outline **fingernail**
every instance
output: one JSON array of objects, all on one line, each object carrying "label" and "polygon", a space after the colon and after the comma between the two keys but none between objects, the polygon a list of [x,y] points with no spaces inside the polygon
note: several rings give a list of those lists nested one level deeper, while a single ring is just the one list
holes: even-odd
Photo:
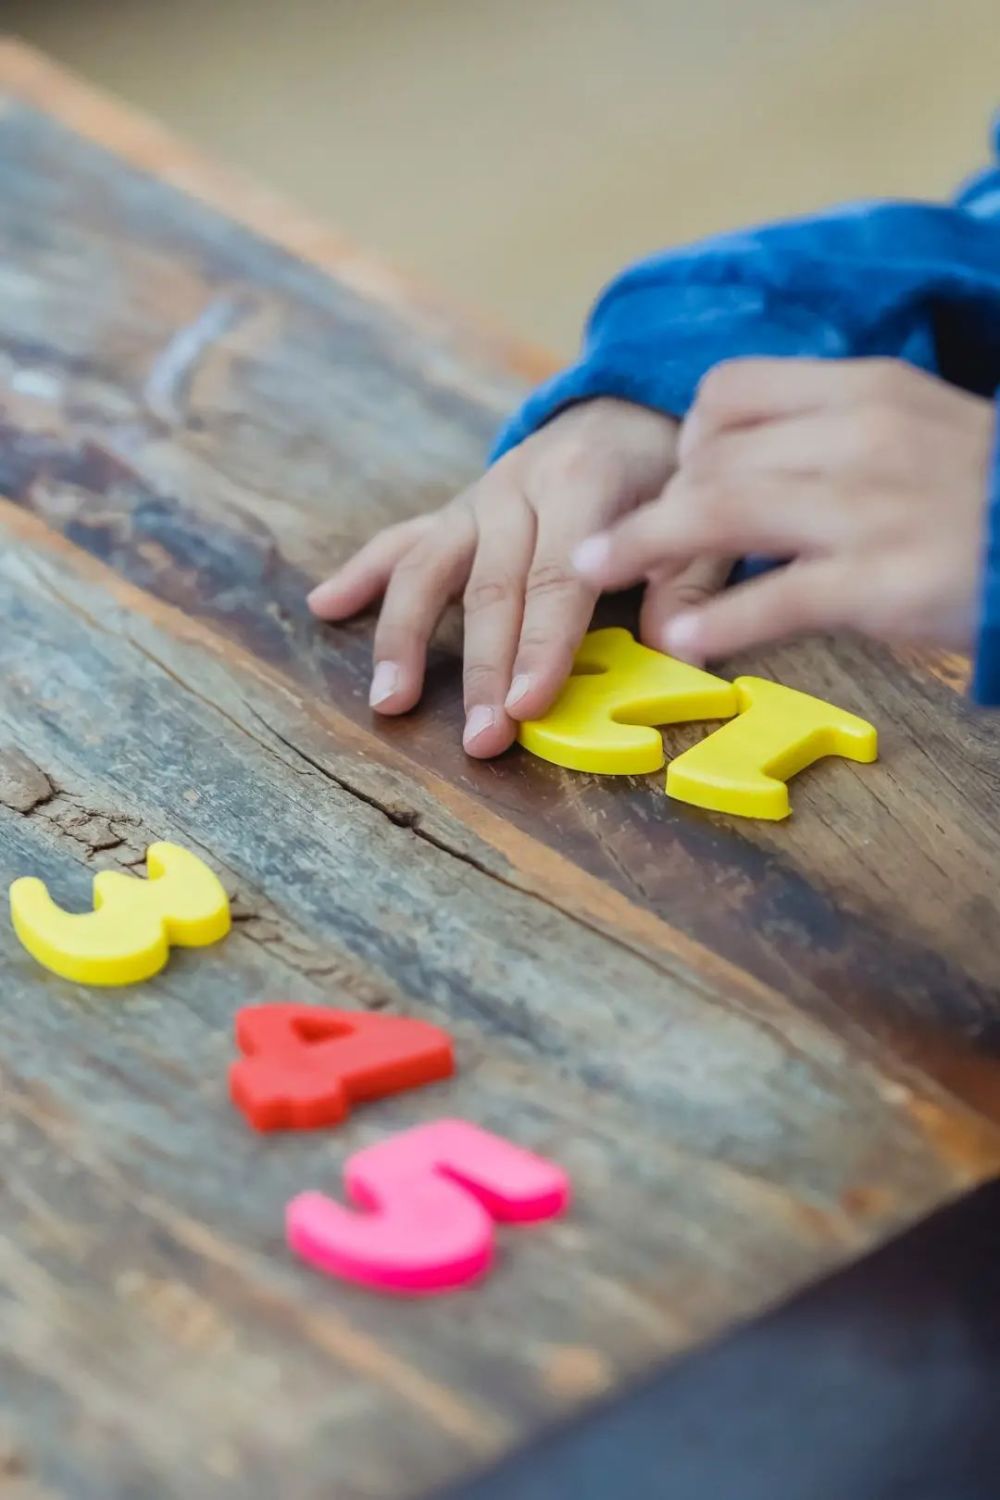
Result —
[{"label": "fingernail", "polygon": [[468,747],[487,730],[493,727],[497,720],[496,710],[490,707],[479,705],[471,710],[467,717],[463,738],[463,744]]},{"label": "fingernail", "polygon": [[668,624],[664,632],[665,649],[673,655],[684,656],[697,653],[698,638],[700,633],[700,621],[697,613],[679,613]]},{"label": "fingernail", "polygon": [[599,533],[586,539],[575,547],[570,557],[576,571],[585,577],[590,577],[601,572],[609,559],[611,551],[611,540],[607,533]]},{"label": "fingernail", "polygon": [[392,696],[398,690],[400,674],[398,665],[391,661],[382,661],[377,664],[371,682],[369,697],[369,705],[374,707],[382,703]]},{"label": "fingernail", "polygon": [[530,675],[522,673],[516,675],[513,679],[504,705],[507,710],[513,709],[529,692],[534,681]]}]

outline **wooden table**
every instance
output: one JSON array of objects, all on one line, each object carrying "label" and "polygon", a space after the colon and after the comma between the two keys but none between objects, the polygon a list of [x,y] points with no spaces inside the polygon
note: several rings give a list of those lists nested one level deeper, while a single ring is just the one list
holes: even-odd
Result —
[{"label": "wooden table", "polygon": [[[127,993],[78,989],[39,970],[4,924],[0,1056],[3,1164],[0,1224],[0,1467],[10,1491],[49,1497],[396,1497],[420,1495],[522,1445],[550,1420],[760,1310],[996,1172],[1000,1161],[998,910],[1000,767],[996,721],[965,704],[961,662],[823,642],[763,653],[747,665],[876,720],[884,754],[874,768],[834,761],[798,780],[787,826],[745,824],[668,803],[658,777],[614,782],[564,773],[516,751],[492,765],[462,755],[455,633],[441,641],[425,706],[401,723],[373,722],[366,705],[371,621],[332,631],[310,621],[302,600],[309,585],[378,525],[442,501],[480,469],[490,436],[542,361],[408,293],[395,277],[250,189],[238,188],[144,123],[12,43],[0,49],[0,564],[2,611],[0,841],[4,878],[38,872],[65,904],[86,905],[94,869],[140,866],[148,843],[166,836],[204,854],[233,891],[236,932],[219,948],[176,955],[160,979]],[[284,1249],[283,1205],[303,1187],[339,1192],[342,1161],[361,1145],[442,1113],[467,1117],[555,1158],[573,1173],[577,1203],[565,1222],[504,1237],[497,1274],[463,1297],[399,1305],[317,1276]],[[337,1132],[257,1138],[227,1102],[225,1082],[236,1008],[268,997],[379,1007],[442,1021],[456,1036],[461,1071],[454,1083],[361,1109]]]}]

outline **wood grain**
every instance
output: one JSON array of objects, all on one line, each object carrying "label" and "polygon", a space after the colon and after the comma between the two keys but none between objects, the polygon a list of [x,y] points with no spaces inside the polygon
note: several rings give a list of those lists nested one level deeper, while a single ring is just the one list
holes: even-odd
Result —
[{"label": "wood grain", "polygon": [[[477,472],[495,426],[520,393],[524,366],[498,344],[322,260],[251,231],[227,190],[223,211],[175,188],[169,144],[10,46],[0,53],[0,595],[0,864],[4,877],[38,872],[65,903],[85,901],[95,868],[139,863],[147,842],[169,836],[205,854],[234,892],[237,930],[219,950],[175,956],[163,976],[122,998],[46,977],[3,928],[6,988],[0,1026],[4,1210],[0,1222],[0,1399],[20,1466],[42,1492],[71,1496],[409,1497],[521,1444],[549,1419],[777,1299],[995,1171],[1000,1163],[995,874],[1000,846],[995,729],[963,703],[952,665],[822,641],[739,663],[830,697],[879,723],[885,754],[875,768],[830,763],[796,782],[793,821],[775,830],[671,806],[657,778],[605,782],[560,772],[517,751],[488,766],[461,755],[455,623],[442,633],[426,705],[401,723],[374,724],[365,705],[371,622],[331,631],[310,621],[302,597],[322,571],[378,526],[442,500]],[[338,1188],[343,1159],[360,1145],[442,1112],[467,1115],[559,1160],[573,1173],[578,1203],[566,1222],[504,1238],[499,1272],[473,1296],[417,1306],[389,1304],[314,1276],[283,1250],[281,1208],[302,1187]],[[455,1032],[461,1070],[455,1082],[359,1111],[337,1132],[259,1141],[223,1097],[234,1010],[265,997],[325,1000],[428,1016]]]}]

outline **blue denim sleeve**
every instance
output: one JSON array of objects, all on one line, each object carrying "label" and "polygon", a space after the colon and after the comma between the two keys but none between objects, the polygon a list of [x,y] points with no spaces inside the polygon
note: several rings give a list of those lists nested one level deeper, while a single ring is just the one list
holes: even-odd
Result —
[{"label": "blue denim sleeve", "polygon": [[739,356],[898,357],[985,395],[1000,381],[1000,172],[995,185],[982,180],[965,206],[878,202],[849,205],[828,213],[712,240],[692,248],[660,254],[625,271],[600,297],[590,318],[580,359],[534,392],[501,432],[493,457],[516,445],[568,404],[599,395],[619,396],[680,417],[688,410],[701,377],[719,361]]},{"label": "blue denim sleeve", "polygon": [[[990,395],[1000,382],[1000,168],[996,165],[972,177],[951,205],[878,201],[847,205],[822,214],[710,239],[695,246],[664,252],[627,269],[603,292],[590,316],[580,359],[534,392],[499,434],[493,458],[519,443],[568,404],[610,394],[681,417],[689,408],[702,375],[722,360],[739,356],[886,357],[902,358],[978,393]],[[1000,120],[993,141],[1000,161]]]},{"label": "blue denim sleeve", "polygon": [[983,706],[1000,707],[1000,394],[997,396],[997,423],[984,553],[978,636],[972,684],[972,697]]}]

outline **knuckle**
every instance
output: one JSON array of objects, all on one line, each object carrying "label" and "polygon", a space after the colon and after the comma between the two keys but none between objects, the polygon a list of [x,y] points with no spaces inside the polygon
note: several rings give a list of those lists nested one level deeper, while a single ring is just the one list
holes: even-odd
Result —
[{"label": "knuckle", "polygon": [[536,653],[551,644],[551,633],[539,625],[528,625],[523,628],[519,643],[519,658]]},{"label": "knuckle", "polygon": [[530,570],[526,585],[526,594],[529,599],[536,600],[550,596],[577,591],[580,587],[580,580],[570,569],[567,563],[559,562],[545,562],[536,564]]},{"label": "knuckle", "polygon": [[474,695],[479,691],[485,692],[485,696],[489,697],[497,683],[498,673],[494,665],[486,662],[466,660],[463,671],[463,679],[466,690]]},{"label": "knuckle", "polygon": [[497,577],[473,577],[465,589],[463,603],[467,614],[478,614],[491,610],[507,602],[513,594],[513,583],[508,579]]}]

